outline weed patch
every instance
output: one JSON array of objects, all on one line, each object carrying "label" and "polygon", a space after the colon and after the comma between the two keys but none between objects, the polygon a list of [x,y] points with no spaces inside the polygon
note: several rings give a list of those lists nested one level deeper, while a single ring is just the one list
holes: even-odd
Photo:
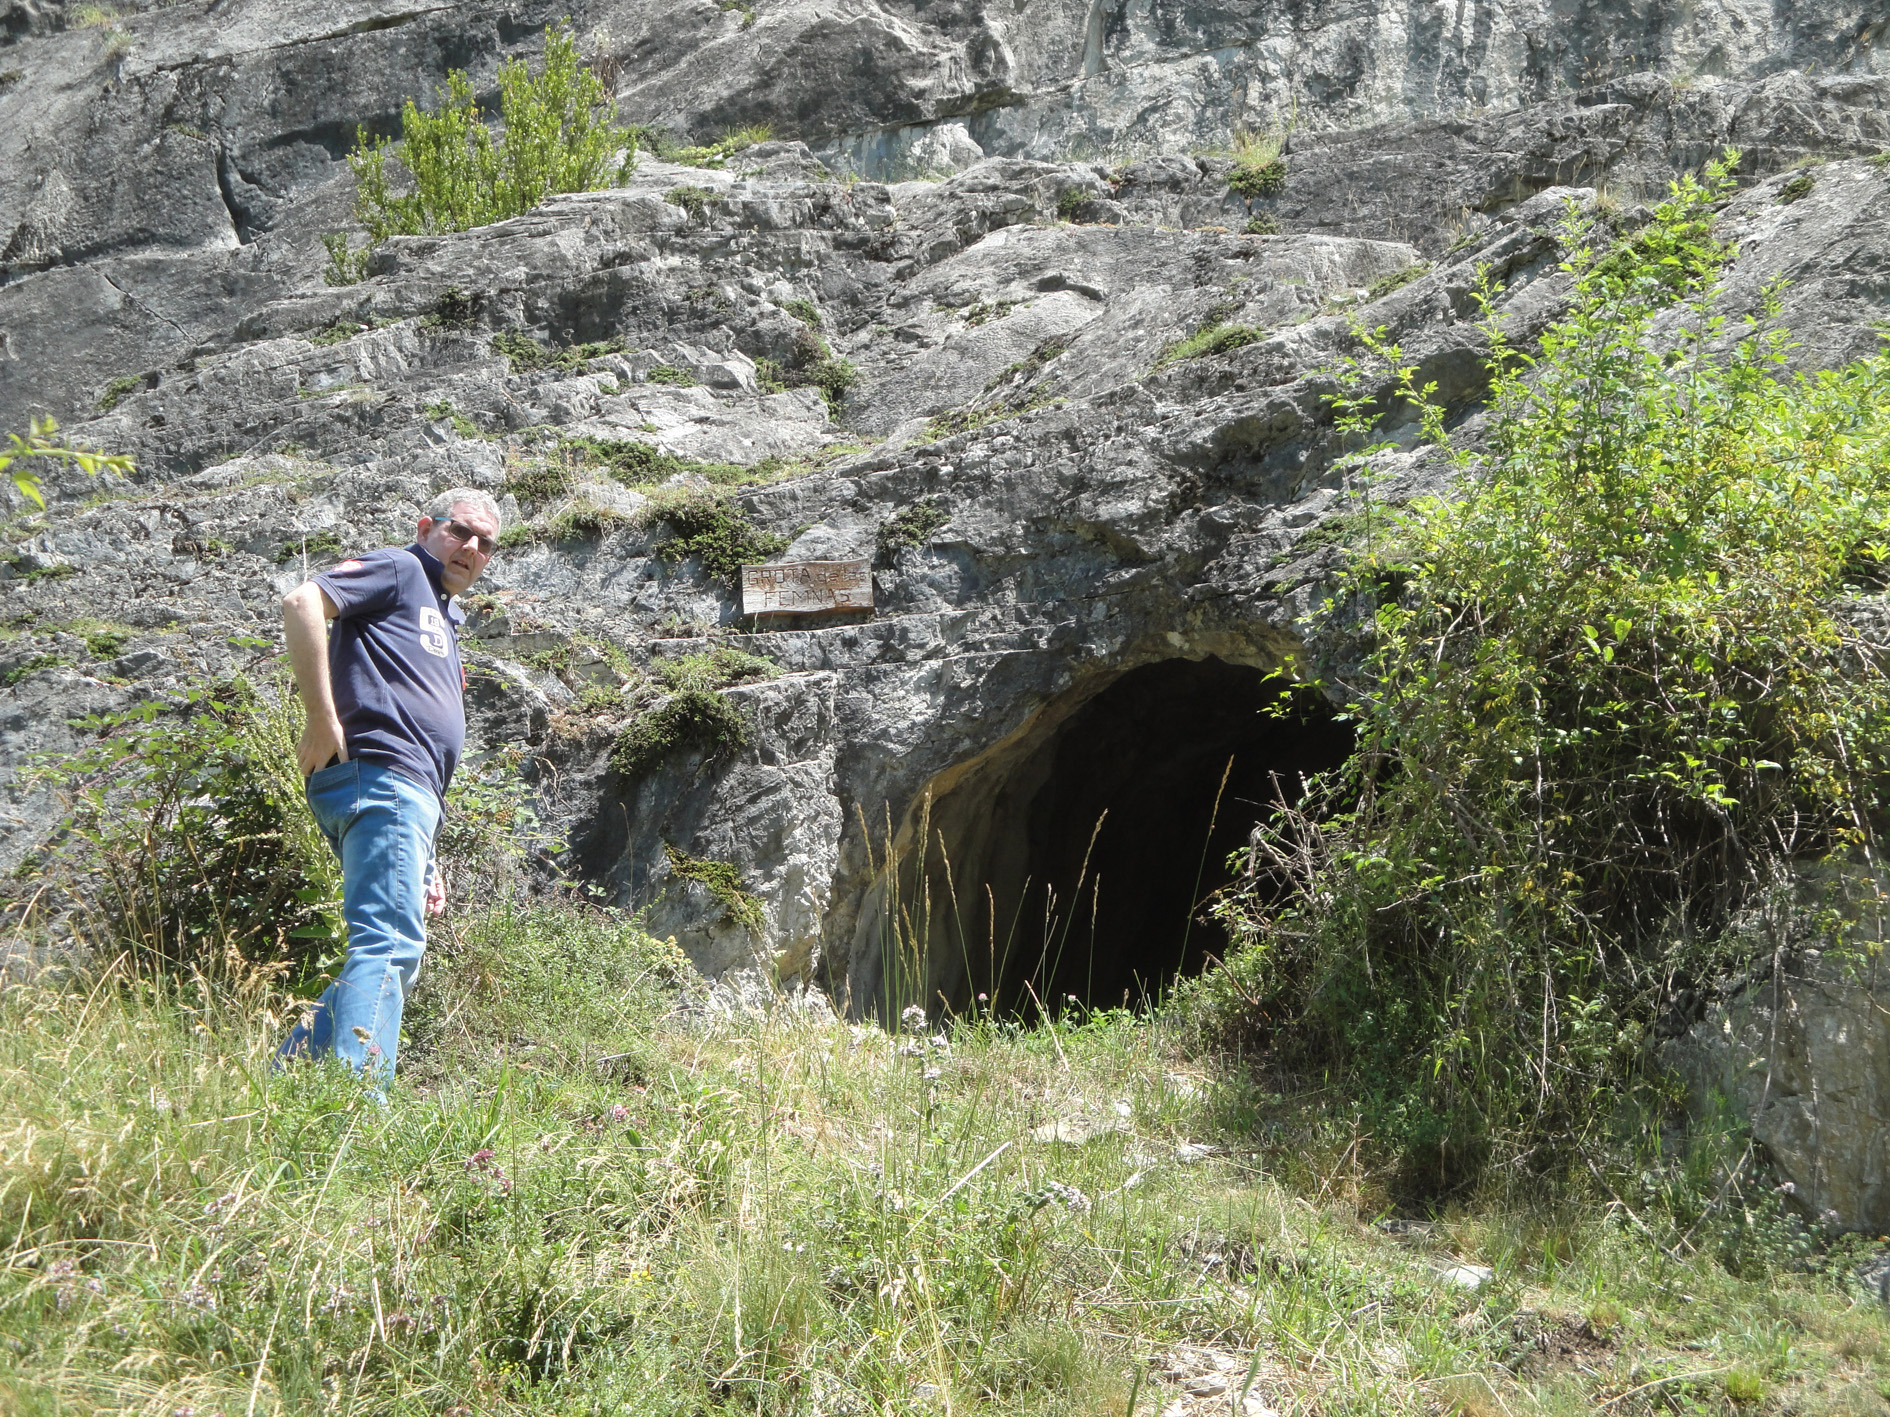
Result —
[{"label": "weed patch", "polygon": [[1265,339],[1265,331],[1250,326],[1215,323],[1192,335],[1173,342],[1163,348],[1154,367],[1158,370],[1171,364],[1218,355]]},{"label": "weed patch", "polygon": [[724,168],[729,158],[770,139],[772,130],[765,124],[748,126],[730,133],[712,143],[704,145],[677,144],[668,133],[647,126],[634,129],[639,141],[663,161],[709,169]]},{"label": "weed patch", "polygon": [[673,757],[691,751],[700,753],[705,762],[715,762],[742,752],[753,744],[753,729],[741,711],[722,694],[705,688],[681,689],[639,716],[618,735],[609,760],[613,769],[626,778],[642,777]]},{"label": "weed patch", "polygon": [[765,919],[760,900],[746,889],[738,868],[730,862],[688,857],[672,844],[665,842],[665,852],[672,874],[679,879],[700,885],[723,907],[727,918],[758,935],[764,927]]},{"label": "weed patch", "polygon": [[588,437],[567,437],[560,443],[568,454],[584,463],[604,467],[615,480],[640,490],[647,490],[678,476],[699,477],[717,486],[737,484],[757,476],[760,469],[749,469],[733,464],[711,463],[666,453],[654,444],[632,439],[611,439]]},{"label": "weed patch", "polygon": [[665,364],[657,364],[651,368],[645,376],[647,382],[655,384],[688,387],[696,386],[698,382],[693,372],[682,367]]},{"label": "weed patch", "polygon": [[760,564],[787,547],[786,539],[755,527],[725,495],[689,488],[653,493],[647,515],[649,520],[669,527],[670,535],[658,543],[655,551],[664,561],[677,562],[693,557],[700,560],[709,578],[731,582],[744,564]]},{"label": "weed patch", "polygon": [[653,672],[659,681],[672,691],[699,690],[718,690],[738,684],[764,681],[778,676],[782,670],[770,660],[725,646],[701,653],[658,660],[652,666]]},{"label": "weed patch", "polygon": [[1815,177],[1810,171],[1799,173],[1782,185],[1775,200],[1776,205],[1785,205],[1795,203],[1811,193],[1817,183]]},{"label": "weed patch", "polygon": [[453,404],[448,401],[437,401],[426,406],[425,415],[431,421],[448,423],[461,437],[470,439],[480,437],[479,430],[472,420],[457,410]]},{"label": "weed patch", "polygon": [[705,220],[709,203],[717,199],[717,194],[711,189],[690,185],[679,185],[668,190],[664,195],[665,201],[684,210],[692,221],[699,223]]},{"label": "weed patch", "polygon": [[508,331],[495,334],[492,339],[493,349],[507,358],[514,374],[548,371],[570,373],[581,372],[590,361],[626,350],[622,338],[558,347],[549,347],[520,332]]},{"label": "weed patch", "polygon": [[317,530],[305,536],[298,536],[281,543],[275,557],[277,564],[286,564],[306,555],[311,558],[341,554],[343,546],[339,531],[331,527]]},{"label": "weed patch", "polygon": [[922,547],[940,529],[950,521],[950,513],[939,499],[927,497],[903,509],[881,524],[876,535],[876,565],[889,566],[899,549]]},{"label": "weed patch", "polygon": [[1421,262],[1378,278],[1367,288],[1366,301],[1378,300],[1400,289],[1424,275],[1431,269],[1430,262]]},{"label": "weed patch", "polygon": [[98,400],[96,407],[102,412],[108,412],[115,408],[122,398],[139,390],[144,382],[137,376],[121,376],[110,381]]},{"label": "weed patch", "polygon": [[1283,188],[1287,177],[1287,166],[1282,153],[1285,141],[1285,134],[1253,134],[1243,129],[1235,132],[1233,142],[1235,165],[1228,178],[1229,190],[1248,200],[1275,195]]}]

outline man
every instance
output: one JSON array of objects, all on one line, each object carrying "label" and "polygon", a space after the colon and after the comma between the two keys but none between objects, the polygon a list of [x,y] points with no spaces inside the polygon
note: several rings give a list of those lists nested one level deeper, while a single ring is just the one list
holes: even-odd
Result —
[{"label": "man", "polygon": [[456,635],[464,616],[452,600],[478,580],[496,550],[501,518],[490,495],[459,487],[437,495],[420,520],[415,544],[372,552],[312,577],[283,600],[285,636],[307,723],[296,752],[314,819],[342,862],[349,949],[341,973],[278,1051],[278,1059],[335,1056],[356,1071],[386,1079],[394,1069],[404,1004],[425,948],[424,916],[444,911],[444,885],[434,866],[433,842],[464,739],[463,676]]}]

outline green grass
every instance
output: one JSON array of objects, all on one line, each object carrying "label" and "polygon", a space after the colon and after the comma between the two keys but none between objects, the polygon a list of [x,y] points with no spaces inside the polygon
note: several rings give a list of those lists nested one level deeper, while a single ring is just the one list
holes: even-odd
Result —
[{"label": "green grass", "polygon": [[1259,341],[1265,337],[1265,331],[1249,326],[1214,323],[1190,336],[1173,342],[1163,348],[1154,364],[1157,370],[1171,364],[1218,355]]},{"label": "green grass", "polygon": [[[1158,1413],[1176,1397],[1164,1354],[1188,1377],[1215,1366],[1279,1412],[1536,1414],[1701,1412],[1877,1413],[1890,1343],[1885,1316],[1826,1276],[1776,1271],[1741,1280],[1706,1254],[1665,1257],[1610,1208],[1447,1212],[1416,1242],[1382,1234],[1344,1101],[1299,1110],[1183,1055],[1162,1024],[1111,1012],[1024,1031],[982,1020],[897,1035],[811,1013],[669,1016],[689,970],[626,919],[559,905],[526,912],[490,905],[448,921],[409,1012],[401,1076],[380,1108],[346,1080],[312,1068],[271,1076],[266,1056],[291,1019],[292,1001],[257,982],[106,978],[13,986],[0,998],[0,1333],[0,1409],[26,1417],[57,1413],[878,1413],[1103,1414]],[[1432,1270],[1448,1256],[1492,1265],[1497,1277],[1479,1293],[1438,1283]],[[1220,1149],[1188,1164],[1175,1158],[1182,1143]]]}]

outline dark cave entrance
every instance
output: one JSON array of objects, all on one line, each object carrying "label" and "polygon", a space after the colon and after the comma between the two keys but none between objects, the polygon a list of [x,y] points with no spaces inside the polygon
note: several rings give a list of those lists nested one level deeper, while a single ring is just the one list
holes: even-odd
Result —
[{"label": "dark cave entrance", "polygon": [[[1284,719],[1269,713],[1281,686],[1261,669],[1211,659],[1162,661],[1130,670],[956,776],[931,806],[926,881],[917,893],[934,902],[925,966],[925,1001],[931,1009],[979,1007],[979,994],[1001,1015],[1035,1017],[1043,1008],[1134,1006],[1160,997],[1172,980],[1198,972],[1227,946],[1226,934],[1201,906],[1231,879],[1226,862],[1283,795],[1298,797],[1303,777],[1339,766],[1353,748],[1353,733],[1320,703],[1306,702]],[[940,897],[949,857],[950,903]],[[894,986],[883,1002],[918,992]]]}]

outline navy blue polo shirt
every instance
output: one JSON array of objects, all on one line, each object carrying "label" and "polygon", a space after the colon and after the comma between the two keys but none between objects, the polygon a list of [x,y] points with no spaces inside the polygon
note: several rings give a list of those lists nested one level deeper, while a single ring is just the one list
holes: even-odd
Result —
[{"label": "navy blue polo shirt", "polygon": [[311,577],[339,611],[330,629],[328,651],[333,695],[350,758],[386,765],[427,784],[443,799],[464,745],[463,675],[456,634],[465,617],[441,586],[442,562],[417,544],[370,552]]}]

